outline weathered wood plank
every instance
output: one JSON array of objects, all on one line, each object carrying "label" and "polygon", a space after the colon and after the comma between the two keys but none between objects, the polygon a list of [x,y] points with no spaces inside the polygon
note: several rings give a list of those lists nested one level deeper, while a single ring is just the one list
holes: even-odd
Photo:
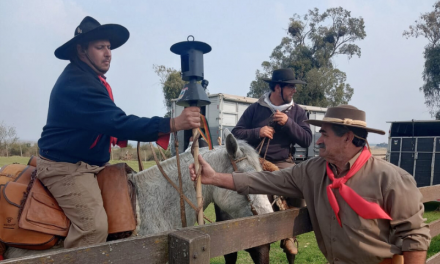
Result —
[{"label": "weathered wood plank", "polygon": [[430,231],[431,237],[432,237],[436,236],[440,234],[440,219],[437,220],[430,223],[429,224]]},{"label": "weathered wood plank", "polygon": [[82,263],[131,263],[135,264],[142,263],[166,263],[168,260],[168,236],[169,232],[149,236],[130,238],[87,247],[71,249],[64,249],[49,253],[45,253],[28,257],[18,258],[3,261],[1,264],[29,264],[38,263],[42,264],[51,263],[61,263],[65,264]]},{"label": "weathered wood plank", "polygon": [[418,188],[422,194],[423,196],[423,203],[433,201],[440,201],[440,185],[434,185],[432,186],[422,187]]},{"label": "weathered wood plank", "polygon": [[440,264],[440,252],[431,257],[426,261],[426,264]]},{"label": "weathered wood plank", "polygon": [[210,249],[211,258],[269,243],[304,233],[313,231],[307,209],[294,209],[262,215],[221,222],[208,225],[194,227],[194,230],[198,230],[210,235],[211,239],[211,251]]},{"label": "weathered wood plank", "polygon": [[183,229],[169,234],[169,264],[205,264],[210,262],[210,237],[208,234],[192,229]]}]

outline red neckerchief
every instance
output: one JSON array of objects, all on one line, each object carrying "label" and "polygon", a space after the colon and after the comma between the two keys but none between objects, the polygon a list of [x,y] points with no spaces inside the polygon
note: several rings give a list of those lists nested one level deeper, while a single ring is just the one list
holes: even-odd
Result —
[{"label": "red neckerchief", "polygon": [[[109,152],[111,152],[111,146],[117,145],[121,147],[122,148],[127,146],[127,140],[123,141],[118,141],[118,139],[114,137],[110,137],[110,143]],[[107,90],[108,93],[111,100],[114,101],[114,99],[110,85],[106,81],[104,76],[98,75],[98,76],[100,80],[103,84]],[[96,146],[102,135],[100,133],[90,148],[91,149]]]},{"label": "red neckerchief", "polygon": [[341,221],[339,217],[339,206],[332,190],[338,188],[341,196],[354,211],[360,216],[365,219],[386,219],[393,220],[377,203],[367,201],[359,195],[352,189],[344,184],[360,170],[371,156],[371,154],[365,146],[357,160],[353,164],[348,172],[344,177],[340,178],[335,178],[333,172],[330,168],[328,161],[326,167],[328,176],[332,182],[331,184],[327,186],[327,195],[331,206],[336,216],[340,226],[342,226]]}]

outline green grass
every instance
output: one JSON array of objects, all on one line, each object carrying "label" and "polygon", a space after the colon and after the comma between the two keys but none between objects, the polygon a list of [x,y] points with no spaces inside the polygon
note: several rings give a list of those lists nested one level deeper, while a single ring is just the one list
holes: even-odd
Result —
[{"label": "green grass", "polygon": [[[326,263],[326,260],[318,248],[314,233],[310,232],[299,236],[297,238],[299,242],[299,253],[296,257],[296,263],[310,263],[315,264],[322,263]],[[439,207],[440,203],[436,202],[425,203],[425,212],[424,216],[427,220],[427,223],[440,219],[440,212]],[[270,263],[287,263],[285,255],[279,245],[279,241],[271,244],[270,257]],[[14,156],[10,157],[0,157],[0,167],[5,165],[14,163],[27,164],[29,157],[23,157]],[[432,239],[428,253],[428,258],[437,253],[440,252],[440,235]],[[240,251],[238,254],[238,259],[237,263],[242,264],[253,263],[248,253],[244,251]],[[112,164],[124,162],[126,163],[135,170],[138,171],[138,165],[137,161],[126,161],[114,160],[109,162]],[[210,219],[214,221],[215,217],[214,207],[212,203],[205,211],[205,215]],[[224,263],[224,258],[222,257],[216,257],[211,259],[210,263],[215,264],[220,264]],[[144,169],[149,167],[155,165],[155,161],[143,162]]]},{"label": "green grass", "polygon": [[10,157],[0,157],[0,167],[2,167],[2,166],[14,163],[27,164],[30,158],[28,157],[12,156]]}]

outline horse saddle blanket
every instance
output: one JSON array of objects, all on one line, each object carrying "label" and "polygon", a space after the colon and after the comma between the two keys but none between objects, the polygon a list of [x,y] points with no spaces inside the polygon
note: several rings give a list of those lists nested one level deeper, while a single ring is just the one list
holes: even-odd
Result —
[{"label": "horse saddle blanket", "polygon": [[[11,246],[29,249],[46,249],[52,247],[58,241],[58,237],[66,237],[70,226],[70,222],[51,194],[36,177],[36,169],[30,161],[28,165],[14,164],[4,166],[0,171],[0,228],[0,241]],[[113,165],[107,166],[99,173],[97,177],[109,223],[109,240],[130,236],[136,227],[136,198],[134,185],[128,181],[127,173],[134,171],[124,163]]]}]

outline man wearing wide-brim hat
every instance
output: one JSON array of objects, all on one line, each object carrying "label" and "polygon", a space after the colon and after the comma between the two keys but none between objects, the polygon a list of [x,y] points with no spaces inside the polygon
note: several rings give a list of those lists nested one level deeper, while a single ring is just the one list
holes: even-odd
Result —
[{"label": "man wearing wide-brim hat", "polygon": [[[423,217],[424,208],[421,194],[417,188],[413,177],[404,170],[384,160],[372,156],[367,143],[367,133],[385,134],[385,132],[367,126],[365,112],[349,105],[343,105],[329,108],[323,120],[309,120],[308,123],[321,127],[321,138],[316,142],[320,149],[319,157],[313,158],[290,168],[274,172],[258,172],[225,174],[217,173],[199,156],[202,168],[202,183],[210,184],[237,191],[241,194],[272,194],[305,199],[315,235],[320,249],[330,263],[403,263],[420,264],[425,262],[426,254],[430,241],[430,231]],[[191,178],[195,177],[194,166],[190,165]]]},{"label": "man wearing wide-brim hat", "polygon": [[237,124],[231,132],[236,138],[245,140],[254,147],[257,147],[264,138],[269,139],[264,141],[260,155],[281,168],[289,167],[294,165],[290,157],[292,147],[296,144],[306,148],[311,144],[312,135],[309,124],[306,123],[307,117],[305,110],[293,102],[293,97],[296,92],[296,85],[306,83],[297,79],[292,69],[286,68],[272,71],[272,79],[262,79],[269,84],[270,91],[261,96],[257,102],[249,106],[244,112]]},{"label": "man wearing wide-brim hat", "polygon": [[[293,101],[293,97],[296,92],[296,85],[306,84],[304,81],[297,79],[293,70],[289,68],[278,69],[273,71],[271,78],[263,78],[263,80],[269,84],[270,91],[261,96],[258,101],[249,106],[244,112],[237,124],[231,132],[236,138],[246,140],[249,144],[258,149],[261,157],[271,162],[281,169],[294,166],[293,156],[295,143],[304,148],[308,148],[312,139],[312,135],[309,124],[305,122],[308,119],[305,110]],[[292,239],[282,240],[281,245],[287,254],[297,254],[298,251]],[[291,206],[300,207],[304,206],[304,202],[300,199],[290,199],[289,197],[288,202]]]},{"label": "man wearing wide-brim hat", "polygon": [[55,50],[55,56],[61,60],[71,60],[60,76],[52,89],[47,120],[38,143],[39,148],[38,171],[37,176],[53,195],[71,222],[69,232],[64,242],[66,248],[90,245],[106,241],[108,228],[107,217],[103,204],[99,187],[95,176],[110,159],[111,145],[126,146],[127,140],[133,140],[146,142],[157,141],[162,147],[167,148],[170,132],[195,128],[200,126],[200,110],[196,107],[188,107],[173,121],[169,118],[154,117],[148,118],[128,115],[115,104],[111,88],[104,75],[109,70],[112,57],[112,50],[121,46],[129,39],[129,32],[125,27],[115,24],[102,25],[92,17],[85,17],[75,29],[73,38]]}]

